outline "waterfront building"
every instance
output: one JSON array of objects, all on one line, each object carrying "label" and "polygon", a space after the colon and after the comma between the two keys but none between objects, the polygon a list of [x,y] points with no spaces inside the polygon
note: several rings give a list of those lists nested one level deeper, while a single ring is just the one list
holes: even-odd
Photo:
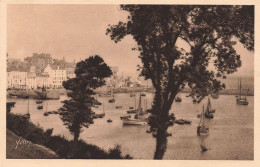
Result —
[{"label": "waterfront building", "polygon": [[66,68],[66,74],[68,79],[73,78],[77,77],[76,76],[74,72],[75,69],[73,68]]},{"label": "waterfront building", "polygon": [[13,71],[9,72],[7,72],[7,87],[10,88],[22,89],[26,89],[26,86],[28,82],[27,76],[27,72]]},{"label": "waterfront building", "polygon": [[58,65],[57,69],[53,69],[50,65],[49,63],[45,69],[44,68],[44,72],[47,76],[48,73],[49,78],[48,76],[48,81],[49,87],[54,88],[62,88],[62,82],[67,80],[67,77],[66,70],[62,70],[58,68],[60,67]]}]

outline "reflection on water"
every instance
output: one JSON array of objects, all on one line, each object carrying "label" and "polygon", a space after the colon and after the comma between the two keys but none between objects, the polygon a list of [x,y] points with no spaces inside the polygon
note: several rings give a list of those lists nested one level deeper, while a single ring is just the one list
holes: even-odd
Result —
[{"label": "reflection on water", "polygon": [[[207,98],[198,105],[193,104],[191,98],[184,96],[187,94],[182,94],[182,103],[174,103],[170,112],[174,112],[176,119],[186,119],[192,121],[191,125],[180,125],[176,124],[167,130],[173,134],[168,139],[168,148],[163,159],[174,159],[178,160],[191,159],[206,159],[210,160],[217,159],[253,159],[254,145],[253,141],[254,115],[254,104],[253,97],[248,97],[249,105],[245,106],[237,105],[234,96],[226,95],[222,95],[217,99],[211,99],[213,109],[217,109],[213,119],[206,119],[205,123],[209,128],[209,136],[197,136],[196,128],[199,122],[197,115],[202,111],[202,105],[207,105]],[[106,114],[104,118],[95,119],[93,124],[88,128],[84,128],[84,131],[80,134],[80,138],[88,143],[97,145],[104,149],[112,148],[116,144],[120,144],[124,154],[128,153],[137,159],[152,159],[155,149],[155,140],[151,135],[146,133],[148,126],[123,126],[119,116],[126,115],[126,111],[135,106],[135,99],[127,94],[115,94],[116,103],[108,103],[109,97],[98,97],[99,101],[105,104],[104,109]],[[66,128],[58,115],[51,114],[47,117],[42,115],[46,110],[47,102],[48,104],[47,111],[57,110],[63,104],[59,103],[67,97],[62,95],[60,100],[48,100],[43,102],[43,110],[38,110],[34,99],[30,99],[30,104],[29,109],[31,116],[31,122],[38,124],[45,129],[54,128],[53,133],[63,135],[68,139],[73,139],[73,137]],[[27,112],[28,99],[6,99],[9,101],[16,101],[14,108],[10,112],[23,114]],[[142,99],[147,99],[147,108],[151,107],[153,94],[148,94]],[[97,113],[103,113],[103,105],[98,108],[92,108]],[[206,152],[201,152],[201,144],[211,149]],[[106,122],[110,117],[114,121],[111,123]],[[114,106],[124,106],[118,109]]]}]

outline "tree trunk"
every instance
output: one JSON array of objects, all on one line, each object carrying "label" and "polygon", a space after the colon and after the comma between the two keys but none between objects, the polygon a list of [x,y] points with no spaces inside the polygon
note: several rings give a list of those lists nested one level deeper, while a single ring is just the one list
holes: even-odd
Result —
[{"label": "tree trunk", "polygon": [[160,131],[156,137],[156,150],[154,155],[154,159],[160,159],[160,160],[162,159],[167,148],[167,136],[165,132],[166,131],[161,131],[161,133]]},{"label": "tree trunk", "polygon": [[74,133],[74,142],[77,142],[79,137],[79,133]]}]

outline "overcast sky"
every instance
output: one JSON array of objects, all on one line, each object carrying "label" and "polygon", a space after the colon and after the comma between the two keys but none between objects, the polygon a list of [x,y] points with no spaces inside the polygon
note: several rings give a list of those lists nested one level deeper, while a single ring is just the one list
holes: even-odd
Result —
[{"label": "overcast sky", "polygon": [[[104,58],[105,62],[111,66],[119,66],[119,73],[131,74],[136,75],[136,65],[142,63],[138,57],[138,52],[130,50],[135,46],[135,41],[130,37],[125,38],[124,40],[116,44],[105,34],[108,24],[115,24],[119,21],[125,21],[127,16],[127,12],[121,11],[118,6],[112,5],[8,5],[7,12],[7,52],[10,58],[18,58],[22,59],[29,56],[32,56],[32,53],[50,53],[54,59],[55,58],[62,59],[64,56],[67,61],[70,61],[84,59],[92,55],[97,54]],[[238,44],[236,47],[237,51],[241,56],[242,66],[239,70],[236,75],[240,75],[253,76],[254,60],[254,54],[244,49],[242,45]]]}]

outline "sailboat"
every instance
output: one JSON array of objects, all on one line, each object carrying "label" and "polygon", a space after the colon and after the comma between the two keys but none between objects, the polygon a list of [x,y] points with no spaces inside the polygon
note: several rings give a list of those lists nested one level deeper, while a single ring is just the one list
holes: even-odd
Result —
[{"label": "sailboat", "polygon": [[205,115],[206,118],[214,118],[213,112],[214,114],[215,110],[212,109],[211,106],[210,97],[208,97],[208,101],[206,110]]},{"label": "sailboat", "polygon": [[204,113],[204,106],[203,104],[203,108],[200,121],[199,124],[199,126],[197,128],[197,134],[200,135],[208,135],[209,131],[209,127],[208,129],[204,124],[204,116],[205,118]]},{"label": "sailboat", "polygon": [[242,95],[242,83],[240,79],[238,83],[239,91],[239,95],[237,96],[236,103],[239,105],[248,105],[248,102],[245,94],[244,98]]},{"label": "sailboat", "polygon": [[143,116],[143,112],[141,106],[141,92],[140,94],[139,103],[137,113],[137,117],[138,118],[134,119],[129,118],[123,119],[123,125],[147,125],[147,123],[144,119]]},{"label": "sailboat", "polygon": [[44,112],[44,116],[48,116],[49,114],[47,111],[48,103],[47,101],[46,107],[46,111]]},{"label": "sailboat", "polygon": [[23,118],[28,119],[30,118],[29,107],[29,97],[28,99],[27,112],[27,114],[25,114],[24,113]]},{"label": "sailboat", "polygon": [[114,96],[113,89],[111,89],[111,93],[113,98],[111,99],[109,99],[109,103],[114,103],[115,101]]},{"label": "sailboat", "polygon": [[175,102],[181,102],[182,100],[183,99],[179,96],[181,95],[177,95],[175,99]]},{"label": "sailboat", "polygon": [[135,101],[135,105],[134,110],[132,107],[130,111],[129,109],[127,112],[127,114],[132,114],[137,113],[136,106],[136,96],[134,96]]}]

